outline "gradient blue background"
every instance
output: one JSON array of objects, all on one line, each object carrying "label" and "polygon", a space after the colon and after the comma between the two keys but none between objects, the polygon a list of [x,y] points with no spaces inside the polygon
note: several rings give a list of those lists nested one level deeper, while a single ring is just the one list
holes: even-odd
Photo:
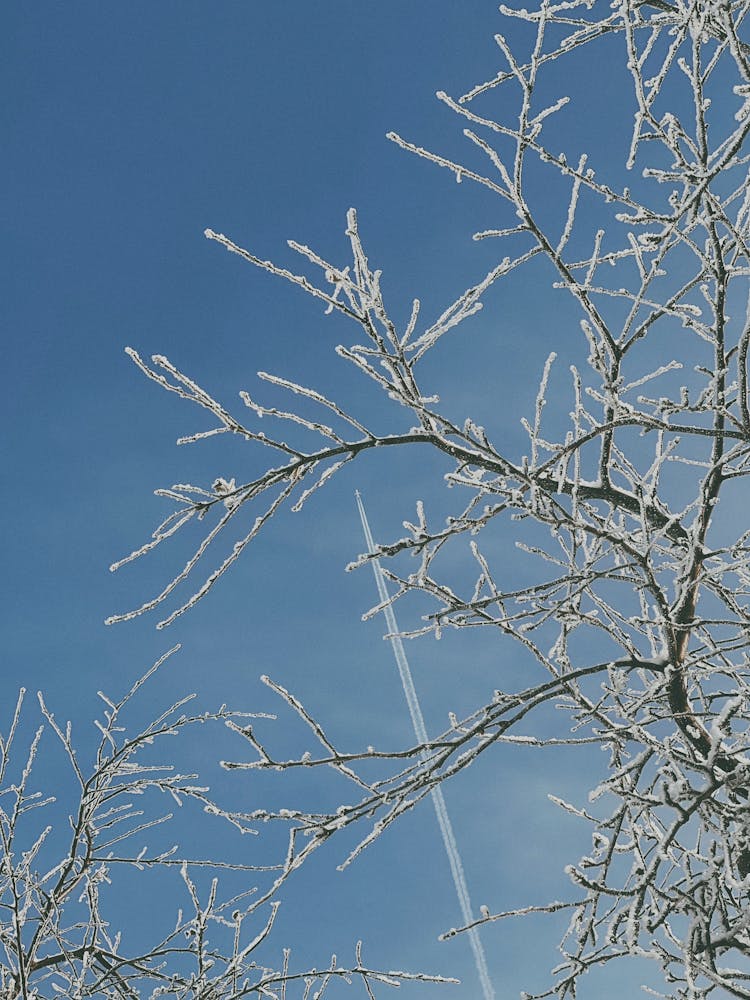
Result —
[{"label": "gradient blue background", "polygon": [[[265,672],[296,693],[347,748],[404,746],[411,740],[409,719],[380,621],[360,621],[377,596],[369,569],[346,575],[342,568],[363,549],[353,490],[362,489],[376,539],[398,538],[418,496],[440,517],[458,500],[436,497],[446,466],[425,455],[374,455],[350,468],[298,515],[280,516],[206,600],[165,634],[154,631],[155,617],[107,629],[102,620],[149,597],[185,559],[181,545],[112,576],[107,565],[143,541],[165,510],[151,490],[177,482],[246,477],[257,459],[216,441],[177,450],[177,436],[210,426],[205,417],[143,379],[123,353],[124,345],[168,357],[241,414],[238,391],[244,387],[271,404],[283,400],[254,379],[259,368],[296,378],[371,415],[384,412],[377,395],[332,354],[335,344],[362,338],[298,291],[230,256],[201,235],[207,226],[288,267],[300,267],[283,241],[295,237],[342,265],[346,263],[345,212],[356,205],[366,247],[401,325],[416,294],[428,319],[497,261],[498,246],[471,243],[471,232],[507,223],[506,212],[490,198],[387,143],[387,129],[449,154],[462,155],[460,124],[432,96],[439,87],[457,96],[500,66],[491,35],[502,27],[494,4],[424,0],[365,2],[79,2],[5,5],[1,16],[3,297],[4,561],[2,611],[4,726],[18,687],[43,688],[59,718],[71,718],[83,749],[94,744],[98,688],[116,695],[175,640],[185,647],[150,693],[154,709],[183,692],[198,691],[202,704],[280,712],[280,721],[262,731],[268,745],[282,748],[297,726],[257,678]],[[342,874],[335,872],[346,846],[335,841],[289,884],[268,957],[291,945],[294,965],[325,964],[332,949],[349,962],[359,936],[371,965],[459,975],[463,986],[404,988],[405,996],[478,997],[467,938],[436,942],[460,917],[431,806],[426,801]],[[569,891],[562,867],[588,848],[588,830],[547,802],[547,790],[578,798],[606,761],[502,749],[445,789],[475,906],[500,909],[559,898]],[[524,442],[517,418],[532,411],[538,371],[551,347],[583,351],[565,302],[533,288],[534,268],[513,292],[493,291],[484,316],[446,342],[425,371],[459,418],[473,413],[518,451]],[[408,648],[430,731],[482,703],[520,664],[510,646],[473,634],[421,640]],[[544,987],[564,920],[503,922],[482,931],[498,998]],[[586,93],[592,116],[618,98],[622,66],[596,82],[572,78],[569,86]],[[273,780],[231,775],[224,790],[251,809],[276,794]],[[163,905],[136,879],[129,902],[142,930]],[[290,801],[315,802],[315,772],[286,783]],[[562,134],[574,156],[594,129],[571,116]],[[606,982],[607,996],[632,996],[637,978]],[[197,743],[187,750],[198,766],[213,747]],[[607,153],[618,159],[629,137],[622,133]],[[45,777],[65,788],[61,770],[51,763]],[[604,995],[600,978],[589,995]],[[256,845],[242,841],[249,861]]]}]

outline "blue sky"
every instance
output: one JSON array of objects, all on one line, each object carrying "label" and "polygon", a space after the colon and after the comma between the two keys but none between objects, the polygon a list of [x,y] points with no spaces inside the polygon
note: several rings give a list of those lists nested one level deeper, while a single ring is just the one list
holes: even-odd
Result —
[{"label": "blue sky", "polygon": [[[402,745],[410,740],[409,719],[380,621],[360,622],[376,595],[369,570],[345,575],[342,567],[363,549],[353,489],[364,493],[376,539],[398,536],[417,496],[429,497],[444,468],[432,460],[373,455],[296,515],[280,516],[208,599],[166,633],[156,633],[154,617],[106,629],[104,617],[138,604],[161,584],[183,555],[179,549],[111,576],[107,566],[142,542],[163,512],[153,488],[243,473],[244,452],[205,444],[177,450],[176,437],[205,427],[205,419],[142,378],[122,349],[164,354],[228,404],[264,369],[298,379],[375,413],[376,399],[332,353],[351,334],[298,292],[230,256],[201,235],[210,226],[262,256],[295,266],[284,240],[294,238],[343,263],[345,211],[355,205],[371,262],[384,269],[384,285],[401,323],[415,293],[432,316],[492,265],[496,248],[470,242],[471,232],[499,224],[492,201],[386,142],[388,129],[449,154],[461,151],[460,128],[433,96],[438,88],[457,95],[496,72],[499,57],[491,36],[501,25],[494,4],[417,0],[199,3],[188,0],[79,3],[7,4],[2,12],[2,160],[4,269],[5,585],[1,606],[7,719],[17,687],[43,688],[58,717],[72,719],[84,747],[92,743],[97,688],[116,694],[176,640],[185,647],[153,692],[153,705],[194,689],[206,703],[282,713],[267,742],[283,741],[287,717],[257,678],[266,672],[298,695],[338,738],[352,745]],[[477,997],[467,940],[436,941],[460,919],[431,806],[426,802],[342,875],[334,871],[345,851],[334,843],[287,888],[273,946],[291,945],[299,963],[323,964],[332,950],[347,960],[359,935],[372,965],[460,975],[461,987],[414,987],[406,996]],[[561,866],[586,849],[586,832],[547,802],[551,763],[538,752],[497,754],[445,791],[475,902],[493,910],[560,897],[567,889]],[[518,416],[532,411],[536,375],[566,312],[545,298],[531,304],[522,290],[492,297],[494,312],[453,341],[428,370],[452,408],[496,424],[520,442]],[[494,689],[515,655],[508,647],[471,636],[410,644],[409,652],[429,727],[442,729],[449,710],[469,711]],[[544,986],[559,926],[508,924],[491,926],[482,933],[498,997]],[[555,760],[554,790],[575,796],[585,783],[576,758]],[[616,72],[588,96],[594,110],[615,96]],[[586,141],[586,123],[572,120],[565,139]],[[257,807],[257,787],[245,780],[236,787]],[[487,353],[477,376],[470,360],[474,347]]]}]

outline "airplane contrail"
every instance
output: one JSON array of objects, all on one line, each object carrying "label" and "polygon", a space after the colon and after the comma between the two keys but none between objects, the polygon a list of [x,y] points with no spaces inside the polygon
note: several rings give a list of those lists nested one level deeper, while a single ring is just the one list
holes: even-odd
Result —
[{"label": "airplane contrail", "polygon": [[[426,746],[428,738],[420,705],[403,644],[399,636],[395,617],[391,604],[386,604],[388,596],[383,573],[379,560],[374,558],[372,564],[379,596],[382,603],[391,645],[397,665],[417,741]],[[464,922],[467,926],[473,922],[472,908],[461,857],[447,809],[441,787],[437,785],[432,787],[431,794],[443,842],[447,855]],[[485,1000],[495,1000],[495,993],[490,979],[483,947],[477,927],[470,927],[468,934],[477,973]],[[376,551],[360,493],[356,491],[356,499],[366,543],[370,554]]]}]

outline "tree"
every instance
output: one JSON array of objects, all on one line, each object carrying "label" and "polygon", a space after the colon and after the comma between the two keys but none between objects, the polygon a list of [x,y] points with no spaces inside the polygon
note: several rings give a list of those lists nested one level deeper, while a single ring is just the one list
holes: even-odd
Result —
[{"label": "tree", "polygon": [[[176,505],[148,542],[112,568],[146,554],[196,520],[210,525],[193,555],[158,594],[114,622],[150,611],[170,600],[181,583],[198,575],[213,541],[245,520],[230,551],[159,624],[165,626],[199,602],[285,503],[297,510],[345,465],[375,448],[438,452],[449,466],[444,480],[461,498],[446,524],[431,524],[420,501],[403,537],[376,546],[395,588],[392,601],[417,593],[430,605],[409,635],[482,627],[513,640],[529,664],[530,683],[503,691],[429,743],[389,752],[336,748],[292,693],[275,689],[317,735],[320,755],[281,761],[246,726],[230,723],[247,742],[250,760],[227,766],[261,769],[334,767],[353,786],[352,800],[333,814],[269,809],[261,814],[306,835],[305,856],[343,828],[370,821],[354,856],[434,787],[507,741],[608,751],[609,771],[586,807],[558,802],[592,825],[592,851],[570,867],[571,897],[541,910],[571,912],[554,985],[538,996],[572,996],[586,970],[631,955],[660,964],[669,997],[700,998],[717,991],[747,998],[750,942],[746,904],[750,871],[748,720],[748,600],[750,537],[739,516],[750,434],[747,367],[750,323],[744,316],[749,269],[747,137],[750,127],[750,49],[740,36],[747,8],[742,2],[598,4],[573,0],[530,9],[501,8],[516,41],[496,36],[502,62],[496,76],[459,98],[437,95],[459,117],[476,159],[461,163],[391,134],[398,146],[488,191],[503,222],[474,236],[506,244],[497,264],[429,323],[421,323],[418,299],[404,328],[390,317],[377,271],[369,265],[353,210],[347,218],[350,263],[334,265],[303,244],[289,243],[310,265],[305,276],[262,259],[220,233],[205,234],[246,261],[292,283],[359,328],[364,340],[336,353],[383,392],[383,414],[399,428],[385,434],[314,389],[261,372],[260,379],[299,398],[298,409],[281,409],[240,393],[251,416],[287,429],[290,439],[236,416],[164,357],[129,354],[147,377],[211,414],[214,423],[183,442],[226,433],[268,451],[269,463],[255,478],[176,485],[158,492]],[[575,307],[585,359],[560,330],[549,337],[570,367],[569,416],[543,420],[545,405],[563,392],[552,352],[542,373],[524,455],[502,446],[503,433],[444,411],[423,381],[424,359],[439,351],[441,339],[476,313],[493,286],[521,280],[526,272],[566,293]],[[632,134],[625,163],[612,164],[604,148],[572,158],[556,150],[586,113],[569,109],[559,81],[583,71],[595,82],[599,61],[615,56],[626,63],[632,87],[610,111],[613,132]],[[529,561],[516,581],[492,557],[497,541],[510,533]],[[444,578],[444,555],[456,546],[469,551],[477,568],[470,586]],[[382,768],[375,780],[366,777],[366,761]],[[542,710],[558,708],[556,728]],[[486,912],[479,923],[511,915]]]},{"label": "tree", "polygon": [[[254,833],[248,816],[221,807],[195,773],[181,773],[175,765],[176,750],[161,747],[173,736],[181,743],[198,727],[230,726],[246,734],[250,713],[231,712],[224,706],[213,712],[185,712],[193,696],[181,698],[141,728],[125,724],[141,689],[178,649],[165,654],[116,702],[100,692],[104,719],[95,721],[101,737],[90,761],[83,762],[74,744],[70,723],[62,727],[39,694],[40,714],[57,739],[72,781],[52,780],[48,754],[43,778],[37,777],[44,724],[33,731],[20,767],[13,758],[24,737],[21,690],[7,735],[0,738],[0,836],[3,850],[0,877],[0,985],[3,997],[37,998],[46,996],[127,998],[150,997],[324,997],[332,981],[361,981],[370,997],[377,983],[395,985],[410,980],[441,981],[440,977],[369,969],[363,960],[360,941],[353,966],[339,965],[334,955],[324,969],[296,970],[287,948],[277,965],[268,965],[261,947],[271,931],[279,907],[276,892],[304,857],[291,835],[286,856],[276,865],[251,865],[235,859],[184,855],[170,838],[153,847],[154,836],[173,837],[173,814],[162,807],[165,795],[172,806],[192,811],[190,825],[200,824],[202,817],[228,822],[242,833]],[[166,890],[175,900],[171,924],[154,940],[154,920],[145,943],[137,934],[142,900]],[[37,781],[54,788],[54,794],[38,790]],[[177,895],[173,875],[183,884]]]}]

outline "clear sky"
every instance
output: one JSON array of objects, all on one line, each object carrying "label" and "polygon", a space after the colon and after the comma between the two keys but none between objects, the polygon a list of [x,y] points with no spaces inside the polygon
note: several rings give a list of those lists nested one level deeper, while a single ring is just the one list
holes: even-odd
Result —
[{"label": "clear sky", "polygon": [[[376,456],[355,466],[297,515],[283,514],[207,599],[166,633],[154,631],[155,617],[105,629],[104,617],[138,604],[164,583],[185,553],[180,548],[111,576],[107,566],[143,541],[164,511],[151,492],[161,485],[243,475],[244,451],[204,445],[175,449],[177,436],[207,427],[205,418],[143,380],[122,349],[165,354],[229,405],[243,388],[257,390],[256,370],[278,372],[370,409],[375,399],[333,354],[334,345],[355,334],[298,292],[230,256],[201,235],[210,226],[262,256],[296,267],[284,240],[295,238],[345,263],[345,211],[356,205],[364,240],[401,323],[415,293],[432,316],[492,265],[496,248],[470,242],[471,233],[498,224],[492,201],[386,142],[389,128],[425,146],[458,154],[461,128],[433,96],[438,88],[458,96],[499,67],[492,35],[501,26],[494,2],[436,0],[223,2],[79,0],[75,3],[5,4],[0,19],[2,102],[3,392],[5,530],[2,617],[5,726],[17,688],[44,689],[59,718],[73,718],[83,748],[91,745],[97,688],[116,695],[175,640],[185,647],[151,695],[157,709],[173,694],[196,690],[203,703],[282,713],[266,742],[282,745],[288,719],[258,678],[266,673],[295,692],[348,748],[406,745],[411,738],[409,719],[380,621],[361,622],[361,613],[377,600],[370,570],[346,575],[342,568],[363,549],[353,490],[362,489],[376,539],[399,537],[402,521],[445,471],[437,462]],[[290,945],[299,964],[325,964],[332,950],[348,961],[360,935],[371,965],[459,975],[462,987],[414,987],[406,996],[478,997],[467,939],[436,942],[460,917],[431,806],[427,801],[342,875],[335,871],[346,850],[335,842],[288,886],[271,949]],[[546,802],[547,790],[577,796],[586,782],[575,759],[532,752],[497,753],[445,790],[474,902],[494,910],[558,898],[567,891],[562,866],[587,849],[587,831]],[[518,294],[493,300],[495,312],[473,328],[486,357],[474,378],[465,339],[450,343],[430,371],[451,408],[506,427],[510,441],[519,436],[518,416],[532,410],[537,372],[554,339],[538,319],[556,308]],[[481,703],[513,666],[510,648],[461,636],[416,641],[408,649],[430,729],[440,730],[452,709],[460,715]],[[507,923],[482,931],[498,998],[544,987],[561,926]],[[236,795],[254,809],[270,783],[235,778]],[[284,786],[312,802],[316,775]],[[590,94],[591,105],[610,99],[616,73]],[[607,995],[633,996],[633,982],[625,979]],[[568,132],[573,154],[579,123]]]}]

